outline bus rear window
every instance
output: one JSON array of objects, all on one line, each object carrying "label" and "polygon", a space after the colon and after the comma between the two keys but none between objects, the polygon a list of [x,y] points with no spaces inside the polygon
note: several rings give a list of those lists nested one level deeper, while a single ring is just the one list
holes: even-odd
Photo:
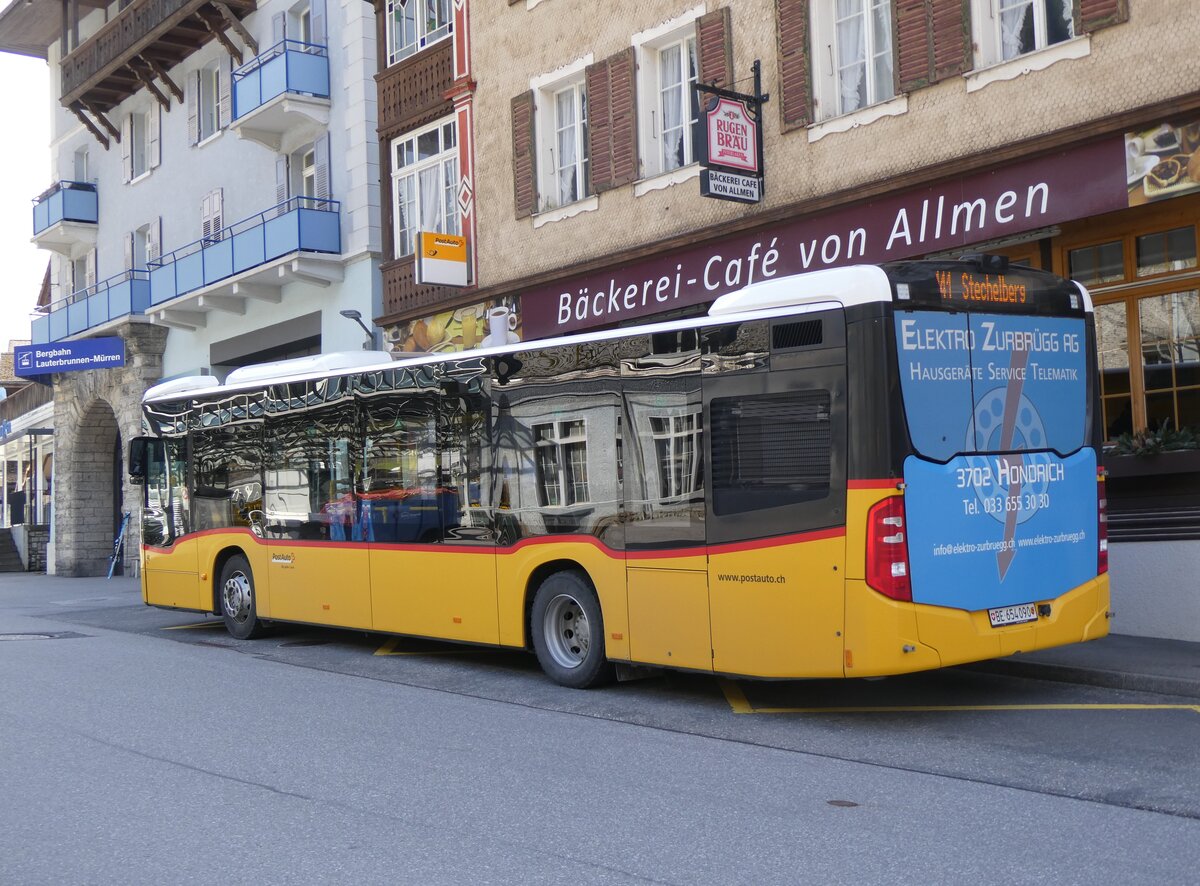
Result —
[{"label": "bus rear window", "polygon": [[1087,440],[1087,392],[1085,320],[1078,318],[913,311],[895,311],[898,364],[905,413],[913,446],[922,456],[943,462],[958,454],[983,452],[1053,450],[1066,455],[1079,449]]}]

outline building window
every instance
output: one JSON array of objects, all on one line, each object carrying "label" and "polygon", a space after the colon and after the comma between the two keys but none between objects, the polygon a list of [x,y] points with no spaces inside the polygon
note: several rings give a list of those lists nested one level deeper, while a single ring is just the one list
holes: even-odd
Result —
[{"label": "building window", "polygon": [[972,0],[972,14],[974,37],[979,49],[978,68],[1003,62],[1073,38],[1075,34],[1075,19],[1077,0]]},{"label": "building window", "polygon": [[130,114],[130,179],[136,179],[149,171],[150,149],[149,143],[150,127],[150,111]]},{"label": "building window", "polygon": [[692,124],[698,118],[698,106],[692,87],[697,78],[696,42],[693,25],[689,24],[684,34],[677,33],[662,40],[641,45],[640,68],[642,152],[642,176],[649,177],[677,169],[693,163],[690,133]]},{"label": "building window", "polygon": [[289,165],[294,177],[291,186],[291,195],[298,197],[315,197],[317,173],[315,145],[308,145],[294,152],[291,156]]},{"label": "building window", "polygon": [[89,158],[88,149],[85,147],[75,150],[73,158],[73,169],[74,181],[79,182],[89,182]]},{"label": "building window", "polygon": [[587,109],[586,87],[580,70],[578,77],[569,82],[560,81],[537,91],[536,131],[538,139],[541,209],[560,207],[579,201],[590,194],[588,174]]},{"label": "building window", "polygon": [[422,231],[455,234],[461,234],[457,195],[459,177],[456,124],[452,118],[392,141],[392,169],[394,246],[396,258],[414,253],[417,233]]},{"label": "building window", "polygon": [[587,462],[586,423],[581,419],[533,425],[539,505],[545,507],[568,506],[589,501]]},{"label": "building window", "polygon": [[217,133],[220,128],[219,106],[220,102],[220,85],[219,62],[215,61],[201,68],[198,74],[198,140],[203,141]]},{"label": "building window", "polygon": [[1200,429],[1200,293],[1191,277],[1197,265],[1197,226],[1193,225],[1131,233],[1094,243],[1066,244],[1063,251],[1068,274],[1088,286],[1096,305],[1095,314],[1099,381],[1105,437],[1110,440],[1123,434],[1162,427]]},{"label": "building window", "polygon": [[453,0],[387,0],[387,46],[389,66],[449,36],[453,31]]},{"label": "building window", "polygon": [[895,94],[894,59],[891,0],[823,0],[812,5],[814,95],[818,119],[827,119],[849,113],[893,98]]}]

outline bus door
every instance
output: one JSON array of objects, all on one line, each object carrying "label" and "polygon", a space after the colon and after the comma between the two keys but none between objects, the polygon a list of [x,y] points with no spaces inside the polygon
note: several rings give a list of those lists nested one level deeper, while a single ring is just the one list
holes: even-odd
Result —
[{"label": "bus door", "polygon": [[486,426],[481,396],[455,388],[455,393],[406,395],[396,392],[371,398],[367,403],[363,514],[364,535],[370,550],[371,589],[376,630],[481,643],[498,643],[495,550],[496,542],[491,510],[481,478]]},{"label": "bus door", "polygon": [[714,670],[770,677],[842,675],[844,606],[847,413],[844,318],[841,309],[769,321],[754,321],[709,331],[720,339],[706,347],[703,395],[708,447],[707,541]]},{"label": "bus door", "polygon": [[359,536],[358,502],[353,479],[361,468],[356,415],[352,402],[284,413],[267,420],[265,434],[264,532],[267,540],[270,617],[283,620],[369,629],[372,625],[368,553]]},{"label": "bus door", "polygon": [[142,524],[142,540],[144,556],[144,600],[147,604],[192,609],[211,609],[211,599],[206,595],[203,601],[198,576],[198,556],[196,544],[182,539],[191,529],[191,518],[187,479],[186,438],[166,438],[152,441],[146,447],[144,501]]},{"label": "bus door", "polygon": [[633,661],[706,671],[712,671],[712,643],[709,618],[708,560],[705,545],[704,460],[700,357],[695,329],[649,335],[631,342],[643,355],[622,359],[623,415],[623,485],[630,654]]}]

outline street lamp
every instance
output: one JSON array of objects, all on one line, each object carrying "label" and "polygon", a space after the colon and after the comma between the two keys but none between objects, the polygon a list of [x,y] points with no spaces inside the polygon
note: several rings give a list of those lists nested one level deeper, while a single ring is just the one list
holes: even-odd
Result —
[{"label": "street lamp", "polygon": [[368,350],[372,350],[376,349],[376,341],[375,332],[363,322],[361,312],[354,309],[344,309],[339,312],[343,317],[354,320],[363,330],[366,334],[367,338],[363,345],[363,349]]}]

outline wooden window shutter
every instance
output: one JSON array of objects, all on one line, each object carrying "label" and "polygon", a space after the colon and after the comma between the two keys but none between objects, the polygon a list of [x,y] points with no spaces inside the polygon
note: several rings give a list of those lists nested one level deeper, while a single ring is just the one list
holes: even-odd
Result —
[{"label": "wooden window shutter", "polygon": [[286,38],[286,13],[279,12],[272,17],[272,34],[273,44],[278,44]]},{"label": "wooden window shutter", "polygon": [[899,93],[921,88],[962,73],[970,67],[969,23],[965,15],[962,0],[896,0],[894,33],[896,65],[896,83]]},{"label": "wooden window shutter", "polygon": [[122,125],[122,136],[121,140],[123,180],[127,183],[132,180],[132,144],[133,122],[131,114],[127,114],[124,119]]},{"label": "wooden window shutter", "polygon": [[[314,146],[315,184],[315,197],[321,200],[329,200],[332,195],[330,176],[330,146],[329,141],[330,137],[327,133],[324,138],[318,138]],[[331,207],[319,203],[315,208],[326,209]]]},{"label": "wooden window shutter", "polygon": [[730,7],[722,7],[700,17],[697,22],[698,77],[701,83],[730,89],[734,81]]},{"label": "wooden window shutter", "polygon": [[148,130],[148,159],[147,166],[151,169],[157,168],[161,162],[161,105],[155,103],[149,111]]},{"label": "wooden window shutter", "polygon": [[289,197],[289,159],[287,155],[278,155],[276,161],[276,216],[283,215],[287,210],[285,204]]},{"label": "wooden window shutter", "polygon": [[223,188],[219,187],[212,192],[212,201],[210,206],[211,228],[211,235],[214,240],[220,240],[223,227]]},{"label": "wooden window shutter", "polygon": [[198,111],[201,73],[196,72],[188,76],[186,84],[186,95],[188,122],[188,138],[190,146],[199,142],[199,109]]},{"label": "wooden window shutter", "polygon": [[617,187],[631,183],[637,179],[639,172],[637,147],[638,141],[638,124],[636,94],[636,60],[633,46],[609,58],[610,88],[609,94],[612,134],[612,186]]},{"label": "wooden window shutter", "polygon": [[809,0],[776,0],[779,71],[780,112],[783,131],[804,126],[811,123],[812,95],[809,62]]},{"label": "wooden window shutter", "polygon": [[609,63],[605,60],[588,66],[585,70],[585,86],[588,110],[587,133],[589,156],[588,154],[589,193],[596,194],[613,188],[610,91]]},{"label": "wooden window shutter", "polygon": [[325,0],[313,0],[310,7],[311,15],[312,29],[311,40],[314,45],[324,46],[327,44],[326,27],[326,11]]},{"label": "wooden window shutter", "polygon": [[85,288],[90,288],[96,285],[97,279],[97,251],[94,247],[85,255]]},{"label": "wooden window shutter", "polygon": [[124,265],[127,270],[132,269],[136,267],[134,252],[135,236],[134,232],[126,232],[124,240]]},{"label": "wooden window shutter", "polygon": [[1128,0],[1079,0],[1079,19],[1080,33],[1091,33],[1113,25],[1129,21]]},{"label": "wooden window shutter", "polygon": [[511,102],[515,217],[519,219],[531,216],[536,209],[537,197],[534,149],[534,96],[532,90],[512,98]]},{"label": "wooden window shutter", "polygon": [[216,73],[218,84],[218,104],[217,125],[218,129],[223,129],[229,126],[231,119],[231,95],[233,60],[231,57],[227,64],[227,70],[222,71],[219,63]]},{"label": "wooden window shutter", "polygon": [[206,241],[210,239],[212,235],[212,202],[213,196],[211,192],[202,197],[201,208],[202,232],[202,239]]},{"label": "wooden window shutter", "polygon": [[162,219],[160,215],[148,228],[147,241],[147,262],[156,260],[161,257],[162,223]]}]

